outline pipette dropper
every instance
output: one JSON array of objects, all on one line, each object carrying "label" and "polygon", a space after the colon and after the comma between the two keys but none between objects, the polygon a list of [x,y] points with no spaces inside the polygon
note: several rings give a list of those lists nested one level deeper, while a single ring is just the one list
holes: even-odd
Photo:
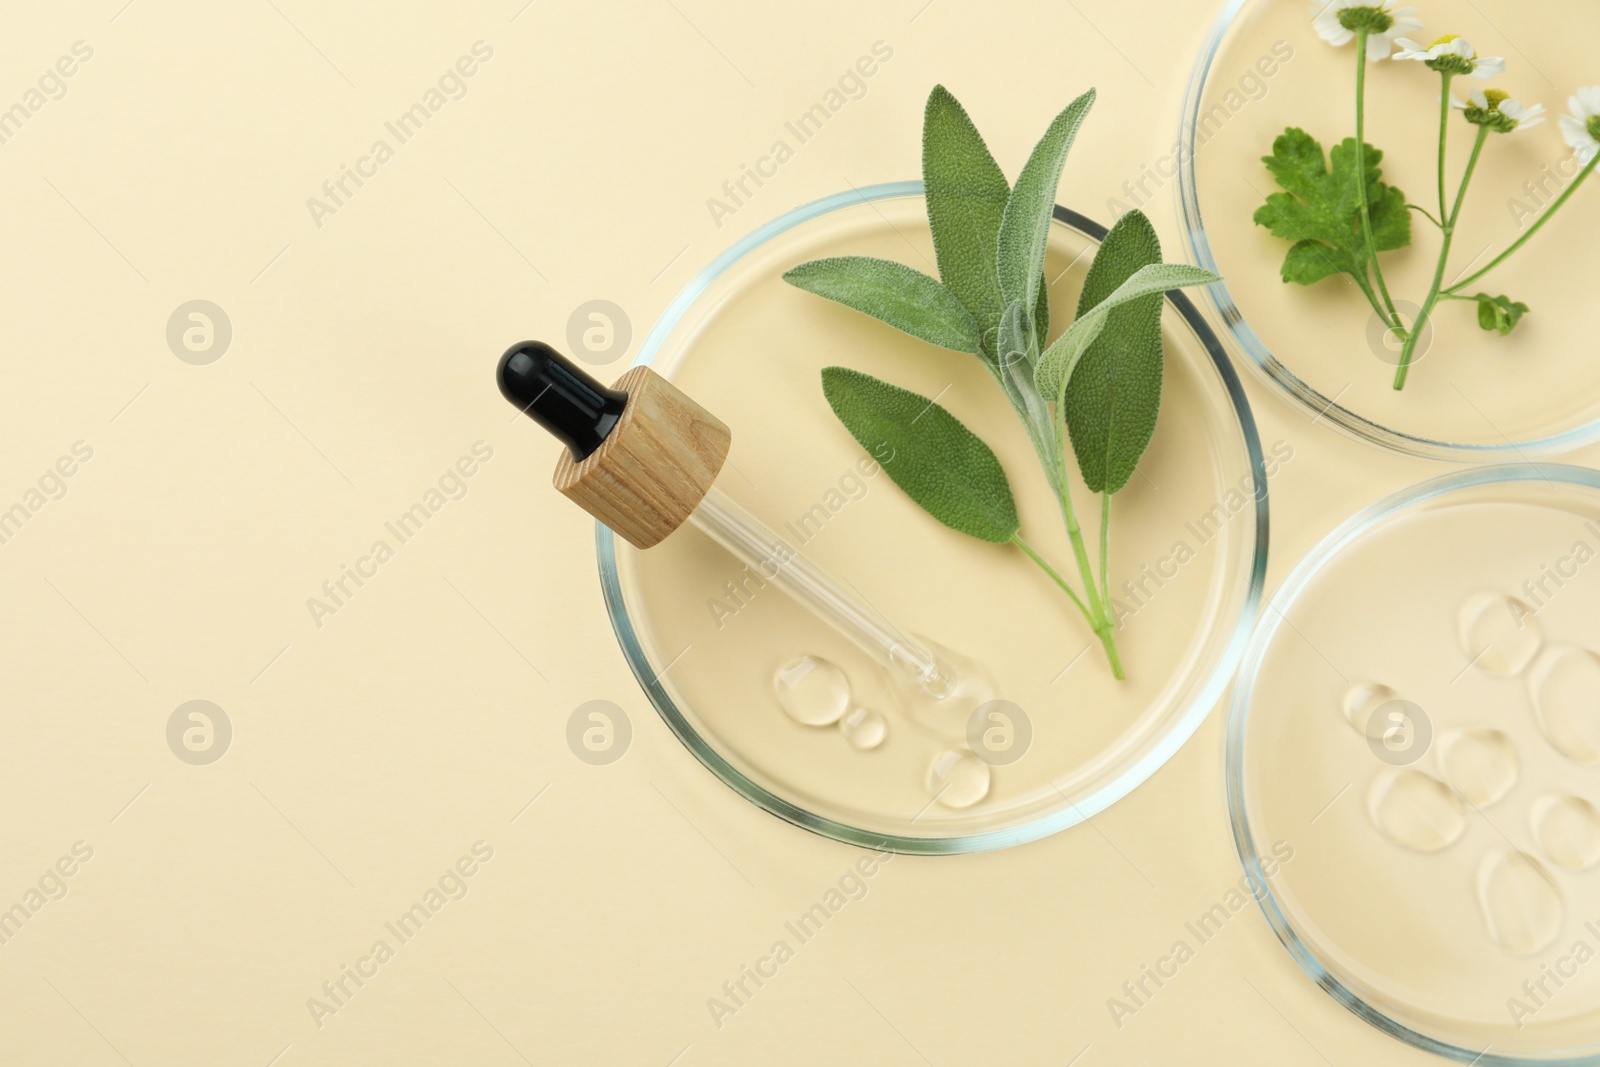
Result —
[{"label": "pipette dropper", "polygon": [[943,700],[962,688],[950,658],[900,629],[717,488],[714,482],[727,457],[732,435],[725,424],[647,366],[635,366],[608,389],[544,342],[528,341],[510,347],[498,363],[497,382],[505,398],[567,445],[553,475],[554,486],[638,549],[650,549],[687,520],[862,650],[923,699]]}]

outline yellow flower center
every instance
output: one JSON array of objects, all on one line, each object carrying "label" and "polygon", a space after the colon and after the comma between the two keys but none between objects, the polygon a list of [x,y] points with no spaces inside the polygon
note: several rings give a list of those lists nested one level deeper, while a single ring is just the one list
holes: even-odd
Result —
[{"label": "yellow flower center", "polygon": [[1510,99],[1509,95],[1506,91],[1490,88],[1492,89],[1485,90],[1484,94],[1490,110],[1498,110],[1500,105],[1505,101]]},{"label": "yellow flower center", "polygon": [[1460,35],[1453,34],[1450,34],[1439,37],[1430,44],[1430,49],[1435,48],[1441,45],[1449,43],[1459,39]]}]

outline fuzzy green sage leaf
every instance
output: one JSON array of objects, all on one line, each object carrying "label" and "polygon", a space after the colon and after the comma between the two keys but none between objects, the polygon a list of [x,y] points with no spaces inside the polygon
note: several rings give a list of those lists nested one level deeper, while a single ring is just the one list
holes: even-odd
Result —
[{"label": "fuzzy green sage leaf", "polygon": [[864,313],[913,336],[944,348],[977,354],[980,346],[979,328],[970,313],[949,289],[917,270],[895,261],[859,256],[816,259],[791,268],[782,277],[791,284]]},{"label": "fuzzy green sage leaf", "polygon": [[1140,268],[1095,307],[1084,313],[1041,354],[1035,373],[1037,387],[1043,396],[1061,401],[1065,387],[1084,352],[1100,334],[1111,311],[1124,304],[1151,294],[1188,286],[1209,284],[1222,279],[1208,270],[1187,265],[1158,263]]},{"label": "fuzzy green sage leaf", "polygon": [[1060,111],[1029,157],[1006,204],[998,234],[997,271],[1001,294],[1006,304],[1017,301],[1033,315],[1042,281],[1042,271],[1055,198],[1065,160],[1078,130],[1097,97],[1092,88]]},{"label": "fuzzy green sage leaf", "polygon": [[822,370],[823,391],[832,409],[859,444],[875,455],[890,457],[881,461],[884,471],[913,501],[946,526],[986,542],[1005,543],[1020,531],[1020,521],[1008,480],[994,452],[949,412],[934,401],[861,372],[833,365]]},{"label": "fuzzy green sage leaf", "polygon": [[1003,310],[996,270],[995,249],[1002,216],[1011,190],[1008,182],[961,103],[940,84],[931,91],[925,107],[922,149],[924,191],[940,279],[972,315],[986,341],[984,351],[992,356],[994,333]]},{"label": "fuzzy green sage leaf", "polygon": [[[1116,493],[1127,484],[1153,435],[1160,407],[1164,357],[1161,327],[1163,296],[1158,292],[1126,302],[1108,313],[1103,330],[1086,349],[1067,384],[1062,410],[1085,485],[1093,492]],[[1079,317],[1105,300],[1141,268],[1162,262],[1159,238],[1147,217],[1135,209],[1123,215],[1108,233],[1097,252],[1085,280],[1079,303]]]}]

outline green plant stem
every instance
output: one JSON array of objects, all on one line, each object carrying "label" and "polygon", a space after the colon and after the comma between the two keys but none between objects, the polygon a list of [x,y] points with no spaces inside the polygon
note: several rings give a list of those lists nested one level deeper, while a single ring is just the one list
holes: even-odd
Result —
[{"label": "green plant stem", "polygon": [[1403,390],[1414,353],[1415,346],[1434,307],[1439,299],[1448,257],[1460,212],[1464,203],[1466,193],[1489,132],[1489,126],[1480,126],[1458,193],[1443,230],[1441,250],[1431,286],[1403,346],[1393,385],[1394,390]]},{"label": "green plant stem", "polygon": [[1100,561],[1102,604],[1109,615],[1111,599],[1109,593],[1109,531],[1111,496],[1110,492],[1103,492],[1100,529]]},{"label": "green plant stem", "polygon": [[1071,466],[1066,462],[1068,442],[1066,438],[1064,421],[1058,417],[1054,421],[1059,455],[1064,459],[1056,468],[1056,494],[1067,531],[1087,594],[1091,625],[1102,643],[1115,678],[1122,681],[1125,677],[1113,636],[1114,626],[1105,608],[1077,517],[1071,495],[1068,471]]},{"label": "green plant stem", "polygon": [[1107,625],[1098,587],[1080,525],[1077,518],[1072,500],[1067,475],[1063,472],[1055,488],[1063,518],[1085,588],[1093,622],[1097,633],[1102,632]]},{"label": "green plant stem", "polygon": [[1450,110],[1450,93],[1449,89],[1453,74],[1448,71],[1441,71],[1442,84],[1441,91],[1441,107],[1437,166],[1438,208],[1440,220],[1444,219],[1448,211],[1446,195],[1446,157],[1448,126],[1448,121]]},{"label": "green plant stem", "polygon": [[1048,575],[1072,600],[1092,626],[1095,620],[1091,612],[1077,593],[1053,567],[1017,533],[1012,536],[1011,541]]},{"label": "green plant stem", "polygon": [[1437,218],[1426,209],[1416,204],[1406,204],[1407,208],[1416,211],[1425,217],[1437,228],[1442,230],[1443,224],[1441,220]]},{"label": "green plant stem", "polygon": [[1107,629],[1100,631],[1099,635],[1115,680],[1126,680],[1126,675],[1112,632],[1112,628],[1108,625]]},{"label": "green plant stem", "polygon": [[1487,274],[1522,247],[1559,209],[1594,170],[1600,161],[1600,152],[1597,152],[1578,175],[1525,233],[1504,251],[1480,270],[1444,290],[1448,294],[1453,294]]},{"label": "green plant stem", "polygon": [[1359,275],[1350,275],[1365,295],[1377,316],[1392,328],[1398,328],[1378,299],[1377,294],[1364,274]]},{"label": "green plant stem", "polygon": [[1405,329],[1388,290],[1379,264],[1371,226],[1365,167],[1364,112],[1365,71],[1367,66],[1366,47],[1369,34],[1366,29],[1357,30],[1356,45],[1357,62],[1356,85],[1356,123],[1355,142],[1359,213],[1362,234],[1367,254],[1379,292],[1388,311],[1387,322],[1398,332],[1404,333]]},{"label": "green plant stem", "polygon": [[[1022,540],[1022,533],[1011,534],[1011,543],[1020,549],[1056,582],[1083,614],[1106,651],[1106,660],[1110,665],[1110,674],[1119,681],[1129,676],[1122,670],[1122,656],[1117,655],[1117,638],[1112,637],[1112,626],[1104,618],[1104,612],[1098,618],[1073,588],[1029,543]],[[1088,584],[1088,592],[1094,597],[1094,574],[1085,574],[1085,580]],[[1074,549],[1083,550],[1083,536],[1074,536]]]}]

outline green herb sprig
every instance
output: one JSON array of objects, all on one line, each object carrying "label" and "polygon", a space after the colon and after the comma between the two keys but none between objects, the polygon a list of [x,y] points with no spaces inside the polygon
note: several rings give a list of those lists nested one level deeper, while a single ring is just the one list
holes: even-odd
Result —
[{"label": "green herb sprig", "polygon": [[[944,525],[982,541],[1015,546],[1067,594],[1099,639],[1115,678],[1125,677],[1114,635],[1116,624],[1109,589],[1110,498],[1127,484],[1153,435],[1160,403],[1164,356],[1160,320],[1165,290],[1219,281],[1218,276],[1195,267],[1162,263],[1159,241],[1147,217],[1135,210],[1124,215],[1102,241],[1086,277],[1075,320],[1053,341],[1049,341],[1048,287],[1042,273],[1056,191],[1075,136],[1096,98],[1093,89],[1073,101],[1053,121],[1011,187],[960,102],[938,85],[926,101],[923,136],[924,190],[940,279],[895,262],[858,255],[815,260],[793,267],[784,278],[795,286],[858,310],[926,342],[978,357],[1010,401],[1028,434],[1058,505],[1074,554],[1080,586],[1075,586],[1024,539],[1010,482],[992,449],[937,402],[855,370],[831,366],[822,372],[823,391],[836,416],[863,447],[891,446],[894,457],[884,468],[909,497]],[[1069,458],[1075,458],[1083,481],[1101,500],[1097,575],[1071,495]]]},{"label": "green herb sprig", "polygon": [[[1463,291],[1522,248],[1568,200],[1600,162],[1600,87],[1581,88],[1569,101],[1570,114],[1561,118],[1562,132],[1582,169],[1526,232],[1486,265],[1446,286],[1445,275],[1468,189],[1489,136],[1530,128],[1543,121],[1542,105],[1521,105],[1500,89],[1475,90],[1459,100],[1451,94],[1453,80],[1462,77],[1489,79],[1503,73],[1506,63],[1501,57],[1480,57],[1465,38],[1447,34],[1426,47],[1403,35],[1423,28],[1413,9],[1396,7],[1395,0],[1327,0],[1316,13],[1312,24],[1321,38],[1334,46],[1356,43],[1355,136],[1338,144],[1326,158],[1321,144],[1302,129],[1291,127],[1278,137],[1263,162],[1283,191],[1270,194],[1253,221],[1292,243],[1280,271],[1284,283],[1311,285],[1337,273],[1352,277],[1384,325],[1402,342],[1392,388],[1403,390],[1430,317],[1442,300],[1475,303],[1481,329],[1507,336],[1530,308],[1504,295]],[[1365,142],[1367,64],[1391,58],[1421,62],[1440,76],[1436,215],[1380,180],[1382,152]],[[1378,255],[1411,245],[1411,211],[1419,213],[1440,232],[1440,249],[1432,280],[1414,319],[1407,323],[1391,297]],[[1478,131],[1453,201],[1448,194],[1446,153],[1453,107]]]}]

